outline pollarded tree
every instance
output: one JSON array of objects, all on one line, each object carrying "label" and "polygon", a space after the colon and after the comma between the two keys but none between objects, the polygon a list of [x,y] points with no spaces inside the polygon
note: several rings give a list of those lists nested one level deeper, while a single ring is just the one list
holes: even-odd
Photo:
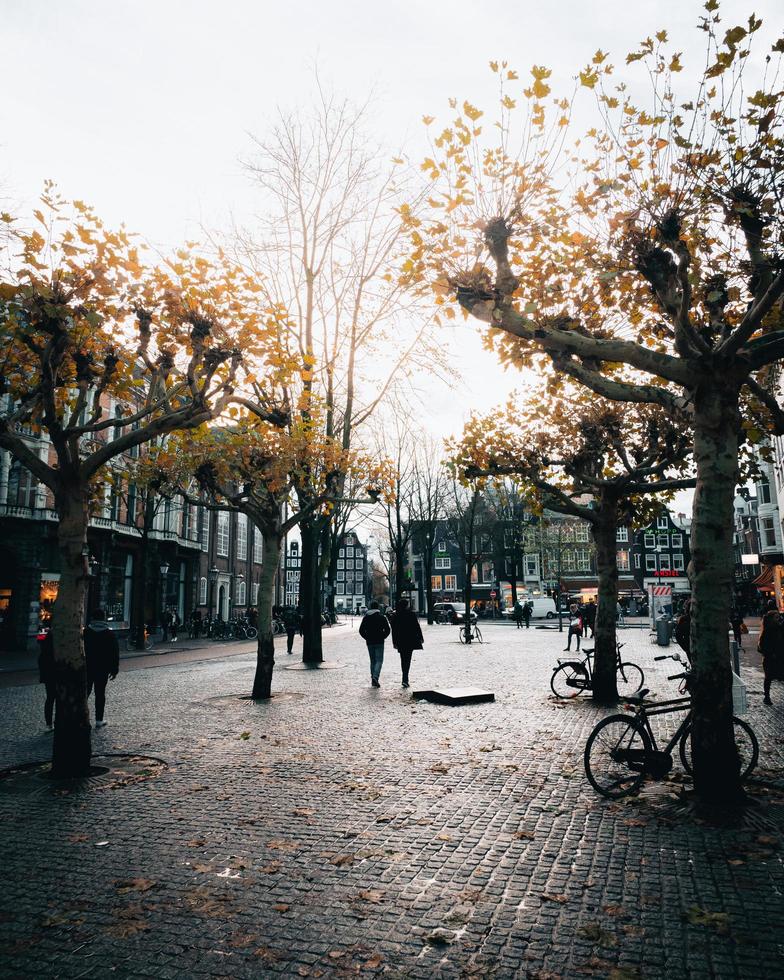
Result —
[{"label": "pollarded tree", "polygon": [[[701,28],[707,43],[706,65],[692,98],[675,95],[683,55],[668,50],[666,30],[647,40],[626,61],[643,64],[653,85],[650,105],[640,106],[624,82],[608,90],[617,75],[601,50],[580,74],[580,83],[598,94],[596,124],[573,152],[562,151],[569,120],[570,100],[556,100],[552,115],[548,69],[534,66],[532,83],[522,92],[503,92],[497,143],[482,147],[480,111],[468,102],[436,139],[433,157],[425,162],[438,210],[426,219],[411,217],[413,249],[405,274],[412,283],[430,283],[442,304],[450,299],[493,329],[489,337],[505,361],[526,367],[544,354],[558,369],[602,396],[616,401],[659,405],[670,413],[689,412],[697,479],[691,541],[694,784],[701,802],[738,799],[741,795],[732,724],[731,672],[726,628],[732,583],[732,509],[741,443],[760,436],[742,413],[745,399],[763,413],[767,430],[784,433],[784,415],[771,382],[773,369],[784,353],[781,302],[784,291],[784,209],[780,183],[784,162],[784,91],[779,84],[784,38],[775,42],[763,62],[755,60],[752,43],[762,26],[756,17],[722,32],[716,0],[707,0]],[[513,83],[517,74],[494,64]],[[516,130],[521,100],[524,131]]]},{"label": "pollarded tree", "polygon": [[79,776],[90,771],[91,746],[82,633],[89,572],[87,538],[91,504],[107,465],[136,447],[170,433],[200,425],[229,401],[240,359],[233,342],[242,342],[247,324],[231,323],[231,336],[218,318],[224,307],[221,291],[230,290],[230,283],[218,276],[208,289],[200,276],[183,278],[177,268],[183,257],[167,268],[145,269],[127,233],[108,231],[89,208],[76,202],[72,212],[49,186],[43,198],[43,210],[36,213],[37,230],[17,235],[18,261],[0,283],[0,360],[2,364],[0,444],[48,488],[58,517],[57,534],[62,561],[59,593],[52,618],[57,694],[52,771],[58,776]]},{"label": "pollarded tree", "polygon": [[631,524],[652,495],[663,494],[694,486],[693,478],[677,476],[688,460],[689,437],[660,410],[642,405],[623,410],[617,403],[584,397],[573,385],[559,395],[528,399],[528,417],[522,417],[518,406],[511,402],[506,411],[487,418],[472,418],[466,426],[461,444],[453,449],[453,464],[470,476],[514,474],[535,494],[541,508],[577,517],[589,523],[596,550],[598,582],[598,604],[595,628],[595,655],[592,692],[594,700],[605,705],[617,702],[616,669],[616,611],[618,599],[617,534],[619,526]]}]

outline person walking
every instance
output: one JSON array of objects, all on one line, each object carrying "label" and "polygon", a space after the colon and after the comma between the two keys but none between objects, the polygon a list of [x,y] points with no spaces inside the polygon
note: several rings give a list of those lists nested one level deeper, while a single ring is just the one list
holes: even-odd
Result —
[{"label": "person walking", "polygon": [[739,607],[733,606],[731,610],[729,619],[734,638],[738,646],[739,651],[742,650],[742,637],[744,632],[748,632],[744,622],[744,618]]},{"label": "person walking", "polygon": [[526,601],[522,607],[522,615],[526,630],[530,628],[530,623],[532,612],[532,604],[530,601]]},{"label": "person walking", "polygon": [[524,614],[522,605],[518,598],[515,602],[513,610],[514,617],[516,624],[516,629],[521,629],[522,627],[523,618]]},{"label": "person walking", "polygon": [[391,631],[393,646],[398,650],[401,662],[402,680],[402,688],[409,688],[409,674],[413,650],[423,649],[423,636],[418,618],[411,608],[407,599],[401,598],[397,603],[395,612],[391,622]]},{"label": "person walking", "polygon": [[590,635],[592,639],[595,635],[595,626],[597,610],[597,606],[592,596],[583,610],[583,618],[586,630],[590,629]]},{"label": "person walking", "polygon": [[380,687],[380,673],[383,665],[384,647],[384,641],[390,633],[390,626],[388,620],[381,612],[377,600],[372,600],[367,612],[362,618],[359,628],[359,635],[366,641],[370,662],[371,683],[373,687]]},{"label": "person walking", "polygon": [[179,614],[175,608],[170,611],[170,616],[169,625],[172,642],[177,642],[178,636],[178,630],[181,624]]},{"label": "person walking", "polygon": [[84,631],[84,644],[87,672],[87,698],[95,687],[95,728],[106,726],[104,718],[106,689],[109,678],[115,679],[119,671],[119,646],[116,635],[109,626],[103,610],[98,610]]},{"label": "person walking", "polygon": [[301,627],[301,619],[298,610],[290,606],[286,606],[283,611],[283,622],[287,637],[287,654],[292,654],[293,650],[294,637]]},{"label": "person walking", "polygon": [[567,644],[565,651],[570,651],[572,638],[574,636],[576,640],[576,648],[579,653],[581,640],[583,633],[583,621],[579,611],[579,607],[577,603],[572,603],[569,608],[569,622]]},{"label": "person walking", "polygon": [[762,620],[758,649],[763,658],[764,680],[764,704],[771,705],[770,691],[772,680],[784,680],[784,623],[776,605],[776,601],[771,599],[768,603],[766,612]]},{"label": "person walking", "polygon": [[55,678],[55,669],[53,639],[50,629],[39,642],[39,654],[38,658],[39,678],[40,683],[44,684],[46,693],[44,712],[46,728],[49,732],[53,730],[53,715],[56,695]]},{"label": "person walking", "polygon": [[685,654],[690,661],[691,626],[691,599],[687,599],[684,603],[682,612],[676,623],[674,634],[674,638]]}]

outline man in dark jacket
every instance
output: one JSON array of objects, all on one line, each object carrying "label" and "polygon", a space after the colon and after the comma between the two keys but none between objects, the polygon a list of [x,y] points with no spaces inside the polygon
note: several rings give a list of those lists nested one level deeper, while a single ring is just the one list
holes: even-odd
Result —
[{"label": "man in dark jacket", "polygon": [[301,626],[301,617],[297,608],[289,606],[283,610],[283,622],[287,637],[287,653],[292,655],[294,638]]},{"label": "man in dark jacket", "polygon": [[532,604],[529,600],[522,604],[522,617],[525,624],[525,628],[528,629],[530,628],[530,623],[532,612]]},{"label": "man in dark jacket", "polygon": [[106,621],[103,610],[98,610],[84,631],[84,643],[87,672],[87,697],[95,689],[95,728],[105,727],[106,723],[104,719],[106,688],[109,677],[114,679],[119,671],[119,645],[115,634]]},{"label": "man in dark jacket", "polygon": [[383,663],[384,649],[384,640],[390,633],[390,626],[388,620],[380,611],[378,601],[372,600],[368,610],[363,617],[359,629],[359,634],[366,641],[370,660],[371,683],[373,687],[380,687],[379,678]]},{"label": "man in dark jacket", "polygon": [[412,651],[423,649],[423,637],[419,621],[415,613],[411,610],[407,599],[401,598],[397,604],[396,609],[391,621],[391,630],[393,645],[400,653],[402,676],[402,688],[409,688],[409,674],[412,656]]},{"label": "man in dark jacket", "polygon": [[583,610],[583,617],[586,629],[590,629],[591,638],[595,636],[595,626],[597,610],[593,597],[591,597]]},{"label": "man in dark jacket", "polygon": [[686,654],[690,660],[691,620],[691,599],[684,602],[683,611],[676,624],[674,633],[674,637],[676,641]]}]

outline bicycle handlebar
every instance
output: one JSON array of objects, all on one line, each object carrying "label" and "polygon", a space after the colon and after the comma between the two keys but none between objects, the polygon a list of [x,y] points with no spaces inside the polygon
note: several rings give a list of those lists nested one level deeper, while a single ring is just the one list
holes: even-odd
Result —
[{"label": "bicycle handlebar", "polygon": [[668,676],[668,680],[684,679],[688,679],[690,675],[688,671],[674,675]]}]

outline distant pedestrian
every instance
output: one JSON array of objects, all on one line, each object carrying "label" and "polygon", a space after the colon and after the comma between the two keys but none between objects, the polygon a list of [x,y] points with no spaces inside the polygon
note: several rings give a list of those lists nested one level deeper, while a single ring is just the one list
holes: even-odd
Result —
[{"label": "distant pedestrian", "polygon": [[87,697],[95,687],[95,710],[96,728],[104,727],[107,723],[104,719],[106,689],[109,678],[115,679],[119,671],[119,647],[116,635],[107,622],[103,610],[98,610],[84,632],[84,643],[87,671]]},{"label": "distant pedestrian", "polygon": [[768,705],[772,704],[770,693],[772,681],[777,680],[784,680],[784,625],[775,600],[769,600],[766,613],[763,618],[758,646],[758,652],[762,653],[764,674],[764,704]]},{"label": "distant pedestrian", "polygon": [[676,623],[674,634],[675,639],[678,644],[685,653],[690,661],[691,633],[691,600],[687,599],[683,605],[683,610]]},{"label": "distant pedestrian", "polygon": [[423,636],[418,618],[415,613],[410,607],[407,599],[401,598],[398,602],[391,623],[391,632],[393,645],[400,654],[403,688],[409,688],[409,674],[412,656],[412,651],[423,649]]},{"label": "distant pedestrian", "polygon": [[565,651],[570,651],[572,638],[575,637],[576,643],[576,650],[579,651],[581,640],[583,633],[583,621],[577,603],[572,603],[569,608],[569,622],[567,644]]},{"label": "distant pedestrian", "polygon": [[624,608],[619,600],[616,605],[616,617],[618,625],[625,625],[624,614]]},{"label": "distant pedestrian", "polygon": [[373,687],[380,687],[380,675],[383,663],[384,649],[384,641],[390,633],[390,627],[387,619],[380,611],[378,601],[372,600],[368,610],[362,619],[359,628],[359,635],[366,641],[370,662],[371,683]]},{"label": "distant pedestrian", "polygon": [[191,634],[193,638],[197,638],[201,635],[202,619],[202,614],[200,610],[196,608],[193,612],[191,618]]},{"label": "distant pedestrian", "polygon": [[513,611],[517,629],[521,629],[524,615],[523,611],[523,607],[519,600],[517,600],[514,605]]},{"label": "distant pedestrian", "polygon": [[256,607],[252,606],[247,610],[247,620],[250,627],[256,628],[258,624],[258,616]]},{"label": "distant pedestrian", "polygon": [[302,621],[298,610],[293,607],[289,606],[284,608],[283,613],[283,622],[287,637],[287,654],[292,654],[294,639],[297,632],[301,631]]},{"label": "distant pedestrian", "polygon": [[45,723],[48,731],[53,730],[53,715],[56,697],[54,652],[53,639],[50,629],[39,642],[38,666],[39,670],[39,682],[45,685],[46,695],[44,709]]},{"label": "distant pedestrian", "polygon": [[522,615],[526,630],[530,628],[530,623],[532,612],[532,604],[530,601],[526,601],[522,607]]},{"label": "distant pedestrian", "polygon": [[174,609],[170,611],[169,625],[172,642],[176,642],[178,638],[178,631],[181,624],[179,613]]},{"label": "distant pedestrian", "polygon": [[595,626],[597,611],[597,607],[593,597],[591,597],[583,610],[583,618],[586,630],[590,629],[590,635],[592,639],[595,635]]},{"label": "distant pedestrian", "polygon": [[732,607],[729,619],[735,640],[740,651],[742,648],[742,637],[744,632],[749,632],[745,626],[743,615],[738,607]]}]

